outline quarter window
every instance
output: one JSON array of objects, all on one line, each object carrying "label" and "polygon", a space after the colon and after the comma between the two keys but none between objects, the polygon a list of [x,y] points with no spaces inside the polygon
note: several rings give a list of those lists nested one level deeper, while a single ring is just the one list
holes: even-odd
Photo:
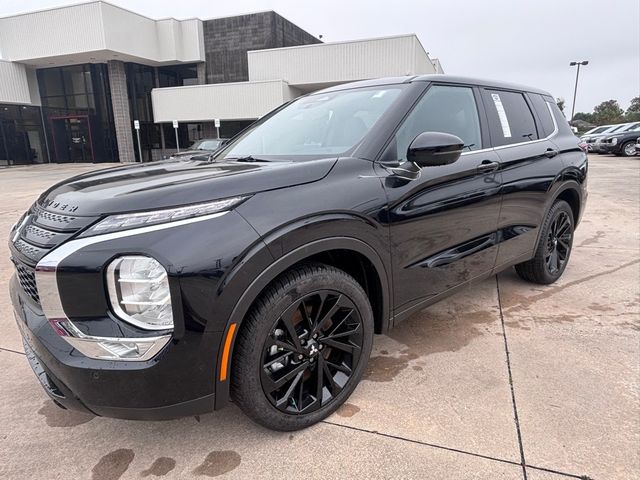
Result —
[{"label": "quarter window", "polygon": [[461,138],[468,150],[476,150],[482,148],[481,133],[478,111],[472,88],[465,87],[434,85],[427,91],[396,133],[397,158],[401,160],[406,159],[406,153],[410,143],[422,132],[441,132],[453,134]]},{"label": "quarter window", "polygon": [[506,145],[535,140],[539,138],[532,112],[522,93],[489,89],[484,89],[483,94],[488,117],[491,136],[494,146]]},{"label": "quarter window", "polygon": [[551,115],[551,111],[547,105],[547,103],[541,95],[537,94],[529,94],[529,97],[537,114],[540,121],[540,125],[542,132],[539,132],[546,137],[552,134],[555,128],[553,119]]}]

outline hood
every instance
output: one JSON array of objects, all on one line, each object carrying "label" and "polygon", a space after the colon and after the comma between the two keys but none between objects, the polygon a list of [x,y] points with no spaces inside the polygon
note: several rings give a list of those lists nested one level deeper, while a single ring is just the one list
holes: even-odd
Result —
[{"label": "hood", "polygon": [[111,168],[80,175],[57,184],[42,194],[37,202],[51,212],[93,216],[106,214],[166,208],[270,190],[318,181],[327,175],[337,160],[335,157],[301,162],[282,161],[256,162],[229,161],[213,162],[201,160],[186,160],[173,159],[150,163]]}]

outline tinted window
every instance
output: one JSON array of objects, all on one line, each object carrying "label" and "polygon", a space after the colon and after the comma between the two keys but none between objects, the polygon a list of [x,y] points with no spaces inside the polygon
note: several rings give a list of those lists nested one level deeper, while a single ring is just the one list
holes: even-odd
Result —
[{"label": "tinted window", "polygon": [[441,132],[453,134],[461,138],[468,149],[473,150],[482,148],[480,125],[476,103],[472,89],[467,87],[440,86],[436,85],[429,89],[406,119],[396,134],[397,159],[405,159],[408,146],[415,137],[424,132]]},{"label": "tinted window", "polygon": [[487,89],[483,91],[486,109],[489,120],[489,124],[492,140],[495,146],[505,145],[529,141],[537,139],[538,135],[533,115],[524,97],[521,93]]},{"label": "tinted window", "polygon": [[529,94],[529,97],[540,121],[540,125],[542,132],[540,132],[542,136],[546,137],[552,134],[555,128],[555,125],[549,109],[547,103],[541,95],[535,94]]},{"label": "tinted window", "polygon": [[570,126],[566,118],[560,110],[557,105],[554,101],[546,100],[552,111],[554,115],[556,122],[560,134],[573,136],[575,135]]}]

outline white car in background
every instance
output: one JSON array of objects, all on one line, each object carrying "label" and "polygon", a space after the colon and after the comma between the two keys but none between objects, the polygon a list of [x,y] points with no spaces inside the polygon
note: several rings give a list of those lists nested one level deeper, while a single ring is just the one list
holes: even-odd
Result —
[{"label": "white car in background", "polygon": [[618,125],[610,124],[612,125],[606,125],[595,127],[587,131],[579,137],[581,138],[581,139],[586,141],[586,139],[599,134],[604,133],[609,129]]}]

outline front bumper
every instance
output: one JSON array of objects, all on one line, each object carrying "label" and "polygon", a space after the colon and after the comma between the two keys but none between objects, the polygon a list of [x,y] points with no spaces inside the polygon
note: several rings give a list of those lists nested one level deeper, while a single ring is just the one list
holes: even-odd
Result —
[{"label": "front bumper", "polygon": [[[10,293],[17,324],[21,332],[28,360],[45,391],[55,403],[62,407],[103,416],[127,419],[152,420],[168,419],[210,412],[214,408],[213,376],[215,359],[217,355],[216,347],[220,342],[221,332],[200,333],[197,338],[186,336],[178,342],[173,340],[156,357],[144,362],[131,362],[96,360],[85,357],[59,336],[39,308],[22,291],[14,274],[10,284]],[[194,357],[206,345],[208,362],[200,362]]]}]

